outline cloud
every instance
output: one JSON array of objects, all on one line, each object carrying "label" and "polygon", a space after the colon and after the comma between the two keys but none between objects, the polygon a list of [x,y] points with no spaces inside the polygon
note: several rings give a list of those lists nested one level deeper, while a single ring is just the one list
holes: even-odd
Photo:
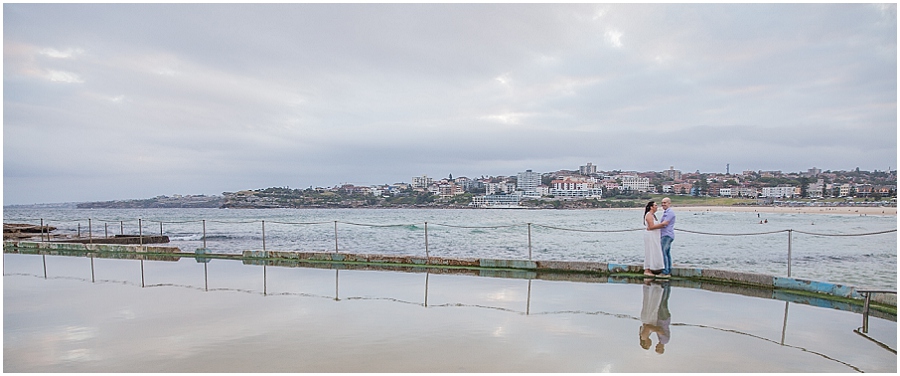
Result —
[{"label": "cloud", "polygon": [[609,30],[604,34],[608,42],[615,47],[620,48],[623,46],[622,39],[623,33],[617,30]]},{"label": "cloud", "polygon": [[47,72],[46,78],[51,82],[74,83],[83,83],[84,81],[79,75],[71,72],[61,71],[55,70],[51,70]]},{"label": "cloud", "polygon": [[[522,170],[553,171],[592,162],[602,169],[662,170],[674,164],[678,169],[720,171],[726,162],[752,169],[804,170],[811,167],[880,169],[896,163],[896,7],[856,4],[192,4],[9,4],[4,9],[4,198],[8,203],[145,197],[173,193],[196,194],[272,186],[332,185],[346,180],[369,184],[403,181],[417,175],[512,175]],[[35,138],[43,141],[40,156],[26,145]]]},{"label": "cloud", "polygon": [[39,51],[40,54],[46,56],[53,58],[60,59],[66,59],[71,58],[77,55],[84,53],[84,50],[76,48],[71,48],[64,50],[59,50],[52,48],[44,48]]}]

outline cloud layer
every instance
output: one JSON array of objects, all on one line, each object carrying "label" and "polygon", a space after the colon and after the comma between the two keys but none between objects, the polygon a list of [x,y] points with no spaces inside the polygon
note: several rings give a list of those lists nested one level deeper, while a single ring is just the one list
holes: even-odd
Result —
[{"label": "cloud layer", "polygon": [[775,169],[794,172],[809,168],[883,170],[897,165],[897,75],[896,6],[859,4],[658,5],[424,4],[197,4],[4,4],[4,202],[8,204],[137,198],[168,194],[218,194],[223,191],[281,186],[329,186],[340,183],[373,184],[409,181],[412,176],[453,176],[512,175],[523,170],[553,171],[592,162],[601,169],[709,171]]}]

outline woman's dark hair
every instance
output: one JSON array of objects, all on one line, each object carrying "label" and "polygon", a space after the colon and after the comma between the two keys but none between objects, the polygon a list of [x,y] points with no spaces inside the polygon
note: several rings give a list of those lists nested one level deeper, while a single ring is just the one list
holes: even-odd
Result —
[{"label": "woman's dark hair", "polygon": [[651,207],[656,203],[654,201],[649,201],[645,207],[645,211],[644,213],[645,215],[650,211]]}]

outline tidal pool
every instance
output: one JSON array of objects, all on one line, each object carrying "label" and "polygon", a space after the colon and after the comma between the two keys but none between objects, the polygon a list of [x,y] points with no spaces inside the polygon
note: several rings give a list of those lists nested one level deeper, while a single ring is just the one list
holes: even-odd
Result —
[{"label": "tidal pool", "polygon": [[870,317],[867,338],[853,331],[862,326],[862,314],[766,298],[676,286],[677,282],[634,281],[610,282],[484,277],[439,270],[414,272],[249,265],[240,261],[216,259],[203,263],[191,258],[163,261],[15,254],[4,254],[4,372],[719,372],[897,372],[896,320]]}]

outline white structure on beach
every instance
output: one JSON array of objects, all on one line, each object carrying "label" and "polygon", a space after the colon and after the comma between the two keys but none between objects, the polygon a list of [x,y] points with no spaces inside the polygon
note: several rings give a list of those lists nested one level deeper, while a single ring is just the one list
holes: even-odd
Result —
[{"label": "white structure on beach", "polygon": [[522,198],[522,194],[517,193],[511,194],[496,194],[473,197],[472,203],[469,205],[478,208],[506,208],[519,207],[519,202]]}]

